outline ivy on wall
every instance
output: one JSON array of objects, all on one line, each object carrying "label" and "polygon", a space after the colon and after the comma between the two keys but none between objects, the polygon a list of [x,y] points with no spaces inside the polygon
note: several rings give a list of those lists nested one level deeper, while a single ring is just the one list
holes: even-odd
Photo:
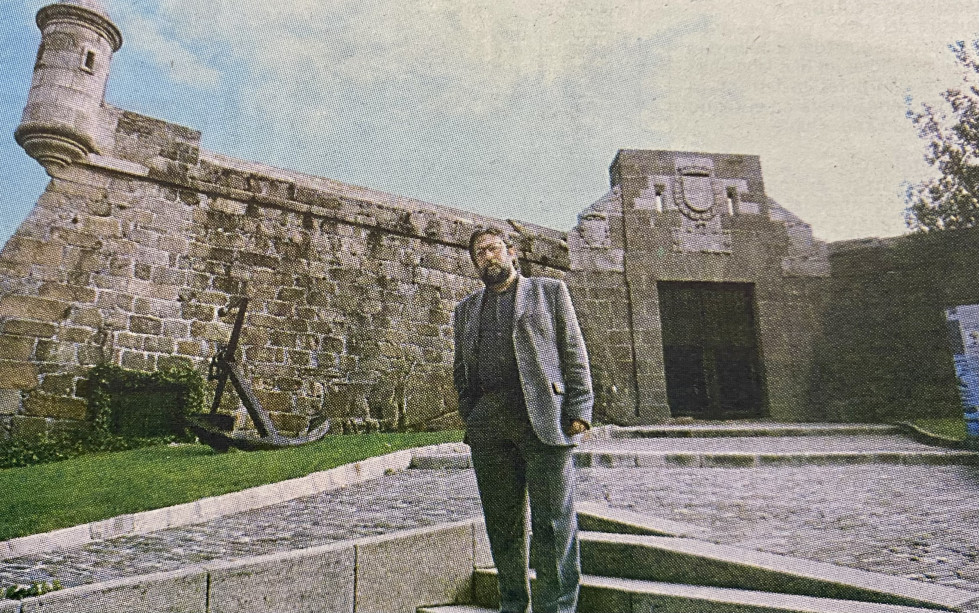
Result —
[{"label": "ivy on wall", "polygon": [[118,451],[178,440],[192,440],[185,428],[187,415],[206,411],[210,402],[210,390],[203,375],[192,369],[189,365],[165,368],[151,373],[124,369],[114,365],[100,365],[91,369],[81,388],[87,396],[91,421],[89,429],[49,432],[34,438],[11,438],[0,441],[0,468],[21,467],[63,460],[97,451]]},{"label": "ivy on wall", "polygon": [[186,437],[186,419],[190,414],[204,412],[208,406],[209,389],[202,375],[189,366],[174,366],[151,372],[129,370],[110,364],[95,366],[88,374],[88,405],[94,432],[99,434],[138,438],[167,436]]}]

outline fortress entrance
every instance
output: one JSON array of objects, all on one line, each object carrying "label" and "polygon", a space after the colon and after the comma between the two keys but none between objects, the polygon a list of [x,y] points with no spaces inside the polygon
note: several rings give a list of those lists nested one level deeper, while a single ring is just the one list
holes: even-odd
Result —
[{"label": "fortress entrance", "polygon": [[662,327],[667,395],[672,416],[687,416],[703,419],[730,419],[760,417],[765,414],[757,328],[754,307],[754,289],[752,284],[685,282],[661,282],[657,283]]}]

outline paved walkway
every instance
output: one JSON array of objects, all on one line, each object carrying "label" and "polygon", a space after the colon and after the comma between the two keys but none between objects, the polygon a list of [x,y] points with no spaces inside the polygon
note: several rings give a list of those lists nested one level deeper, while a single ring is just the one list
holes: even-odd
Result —
[{"label": "paved walkway", "polygon": [[[605,503],[649,515],[695,524],[708,529],[707,540],[839,564],[979,591],[979,469],[971,466],[911,466],[884,464],[862,464],[847,466],[778,466],[743,468],[584,468],[579,471],[578,499]],[[71,586],[177,568],[216,559],[229,559],[282,551],[479,516],[480,508],[471,470],[424,470],[414,469],[355,485],[194,525],[93,543],[73,549],[0,561],[0,584],[56,578]],[[686,439],[615,439],[594,441],[583,446],[586,450],[627,449],[791,451],[798,448],[875,453],[885,450],[915,451],[918,444],[894,435],[838,437]]]}]

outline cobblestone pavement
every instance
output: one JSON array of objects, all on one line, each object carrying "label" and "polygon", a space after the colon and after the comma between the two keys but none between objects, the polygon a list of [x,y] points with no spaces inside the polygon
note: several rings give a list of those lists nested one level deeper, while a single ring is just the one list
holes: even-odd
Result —
[{"label": "cobblestone pavement", "polygon": [[979,471],[975,467],[941,466],[855,465],[851,466],[761,467],[741,469],[676,469],[598,468],[579,471],[579,499],[601,501],[640,513],[695,524],[709,529],[707,540],[912,578],[979,592]]},{"label": "cobblestone pavement", "polygon": [[[709,528],[708,540],[929,581],[979,592],[979,468],[961,466],[856,465],[754,468],[580,469],[578,498]],[[271,553],[479,516],[480,509],[472,470],[411,470],[356,485],[195,525],[89,544],[75,549],[0,561],[0,584],[57,578],[68,586],[179,568],[208,561]],[[676,446],[685,451],[693,441],[687,438]]]},{"label": "cobblestone pavement", "polygon": [[432,471],[409,470],[339,489],[222,517],[203,523],[93,543],[77,548],[9,559],[0,562],[0,585],[58,578],[66,587],[155,572],[172,570],[217,559],[234,559],[316,546],[345,540],[456,521],[481,515],[473,471],[440,470]]}]

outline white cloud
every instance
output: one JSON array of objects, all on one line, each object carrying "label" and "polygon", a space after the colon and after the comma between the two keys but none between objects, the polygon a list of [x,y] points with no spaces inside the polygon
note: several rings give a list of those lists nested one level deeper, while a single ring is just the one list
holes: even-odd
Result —
[{"label": "white cloud", "polygon": [[205,64],[199,57],[174,38],[165,35],[161,32],[160,23],[131,12],[126,12],[122,15],[114,16],[123,29],[127,45],[144,53],[167,74],[174,82],[205,89],[212,89],[220,83],[222,75],[218,70]]},{"label": "white cloud", "polygon": [[813,225],[818,236],[830,239],[902,232],[900,184],[923,174],[922,147],[905,116],[904,96],[933,97],[956,81],[946,44],[979,34],[979,0],[864,0],[860,2],[657,0],[494,0],[354,1],[158,0],[153,13],[126,19],[127,39],[150,51],[160,64],[174,63],[174,78],[212,88],[219,77],[235,100],[233,115],[221,119],[260,159],[493,214],[521,202],[509,215],[566,228],[580,208],[605,189],[602,175],[616,148],[673,148],[761,154],[769,193]]}]

